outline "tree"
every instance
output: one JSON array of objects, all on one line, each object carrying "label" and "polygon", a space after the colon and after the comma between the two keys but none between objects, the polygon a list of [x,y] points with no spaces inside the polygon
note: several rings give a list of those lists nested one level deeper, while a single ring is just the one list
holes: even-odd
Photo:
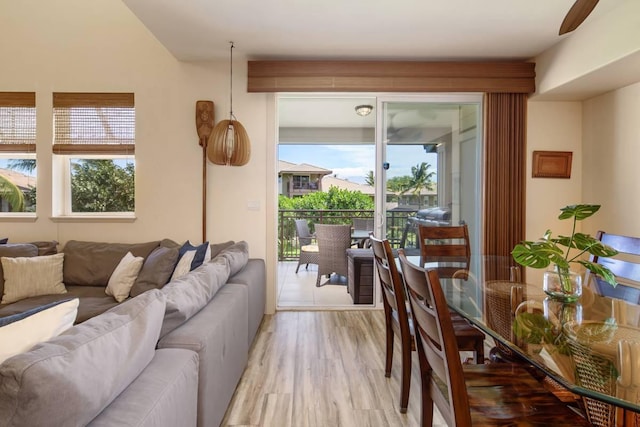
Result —
[{"label": "tree", "polygon": [[113,160],[102,159],[96,160],[82,159],[72,165],[71,189],[72,193],[72,212],[133,212],[135,207],[134,180],[135,167],[132,163],[127,163],[125,167],[118,166]]},{"label": "tree", "polygon": [[24,171],[28,173],[33,173],[36,168],[36,159],[12,159],[7,162],[7,166],[9,169],[18,170]]},{"label": "tree", "polygon": [[412,193],[418,197],[418,207],[420,207],[422,201],[420,195],[421,191],[427,189],[432,189],[432,179],[436,172],[431,171],[431,172],[428,171],[431,165],[425,162],[421,163],[412,167],[411,170],[410,188],[412,191]]},{"label": "tree", "polygon": [[371,169],[367,174],[365,178],[365,183],[370,186],[374,186],[375,184],[375,180],[374,173]]},{"label": "tree", "polygon": [[4,176],[0,175],[0,199],[6,200],[9,204],[11,208],[10,212],[23,212],[24,210],[25,201],[24,196],[22,192],[14,183]]}]

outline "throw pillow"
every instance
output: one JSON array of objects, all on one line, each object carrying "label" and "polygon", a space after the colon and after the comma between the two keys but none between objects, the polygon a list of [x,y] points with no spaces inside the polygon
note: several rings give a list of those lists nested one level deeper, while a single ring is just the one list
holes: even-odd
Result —
[{"label": "throw pillow", "polygon": [[54,255],[37,257],[22,257],[14,258],[4,257],[0,258],[4,273],[4,292],[1,303],[6,304],[30,297],[42,295],[57,294],[67,293],[63,279],[63,269],[64,253]]},{"label": "throw pillow", "polygon": [[196,250],[187,251],[180,257],[171,277],[170,282],[188,273],[191,269],[191,265],[193,261],[196,254]]},{"label": "throw pillow", "polygon": [[4,238],[0,239],[0,244],[7,244],[8,242],[8,238]]},{"label": "throw pillow", "polygon": [[127,252],[116,267],[109,279],[105,292],[108,295],[113,296],[117,302],[121,302],[128,298],[135,281],[143,265],[144,259],[143,257],[135,257],[131,252]]},{"label": "throw pillow", "polygon": [[15,355],[28,351],[35,345],[58,335],[72,327],[76,318],[79,302],[79,298],[59,301],[29,310],[25,312],[0,319],[0,341],[2,345],[0,349],[0,364],[7,359]]},{"label": "throw pillow", "polygon": [[58,253],[57,248],[58,242],[54,240],[50,241],[42,241],[30,242],[38,248],[38,256],[53,255]]},{"label": "throw pillow", "polygon": [[225,242],[219,243],[215,243],[210,245],[211,249],[211,257],[214,258],[224,249],[231,246],[235,243],[235,242],[231,240]]},{"label": "throw pillow", "polygon": [[151,253],[145,261],[141,270],[130,292],[132,298],[148,290],[156,288],[162,288],[170,279],[178,260],[179,248],[175,247],[173,248],[160,246]]},{"label": "throw pillow", "polygon": [[[31,244],[11,244],[8,243],[0,245],[0,257],[32,257],[38,255],[38,249],[35,245]],[[0,301],[4,292],[4,276],[2,266],[0,262]]]},{"label": "throw pillow", "polygon": [[208,248],[210,250],[208,241],[202,244],[197,246],[192,244],[188,239],[183,245],[180,249],[181,256],[184,252],[195,250],[196,252],[193,259],[192,263],[190,267],[190,271],[198,267],[203,264]]}]

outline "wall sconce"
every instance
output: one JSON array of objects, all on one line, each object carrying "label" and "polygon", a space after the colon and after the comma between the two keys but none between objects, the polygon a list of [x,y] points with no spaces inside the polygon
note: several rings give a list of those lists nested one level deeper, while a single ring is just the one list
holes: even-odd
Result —
[{"label": "wall sconce", "polygon": [[372,111],[374,106],[370,105],[359,105],[355,107],[355,109],[356,113],[361,116],[365,116],[369,115]]}]

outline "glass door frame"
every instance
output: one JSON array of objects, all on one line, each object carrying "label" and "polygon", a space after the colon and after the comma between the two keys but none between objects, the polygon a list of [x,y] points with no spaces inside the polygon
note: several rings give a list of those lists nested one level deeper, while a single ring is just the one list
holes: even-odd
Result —
[{"label": "glass door frame", "polygon": [[[484,150],[483,109],[483,93],[421,93],[400,95],[390,94],[381,94],[376,97],[376,114],[375,147],[376,153],[375,176],[382,179],[375,179],[375,235],[386,237],[386,191],[387,173],[383,166],[387,159],[387,143],[385,139],[386,114],[385,103],[414,103],[418,104],[431,103],[451,104],[474,103],[479,104],[478,131],[479,142],[476,153],[478,174],[475,184],[475,202],[480,208],[476,215],[477,226],[473,238],[479,247],[482,247],[482,225],[484,220],[483,207],[484,199],[483,194],[484,158],[483,154]],[[382,306],[379,284],[376,276],[374,290],[374,303],[377,308]]]}]

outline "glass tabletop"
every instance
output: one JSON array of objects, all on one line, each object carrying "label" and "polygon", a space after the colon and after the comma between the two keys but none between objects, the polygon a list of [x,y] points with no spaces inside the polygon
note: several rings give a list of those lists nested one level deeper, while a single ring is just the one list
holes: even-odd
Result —
[{"label": "glass tabletop", "polygon": [[[514,269],[517,265],[511,257],[484,256],[471,258],[468,263],[422,262],[419,256],[410,256],[408,260],[415,264],[444,271],[440,278],[449,306],[495,339],[496,347],[492,352],[493,357],[507,359],[524,359],[573,392],[640,413],[640,306],[620,300],[594,294],[586,284],[581,298],[576,303],[566,303],[550,298],[543,292],[541,283],[526,283],[518,279]],[[460,268],[460,274],[450,274],[457,264]]]}]

